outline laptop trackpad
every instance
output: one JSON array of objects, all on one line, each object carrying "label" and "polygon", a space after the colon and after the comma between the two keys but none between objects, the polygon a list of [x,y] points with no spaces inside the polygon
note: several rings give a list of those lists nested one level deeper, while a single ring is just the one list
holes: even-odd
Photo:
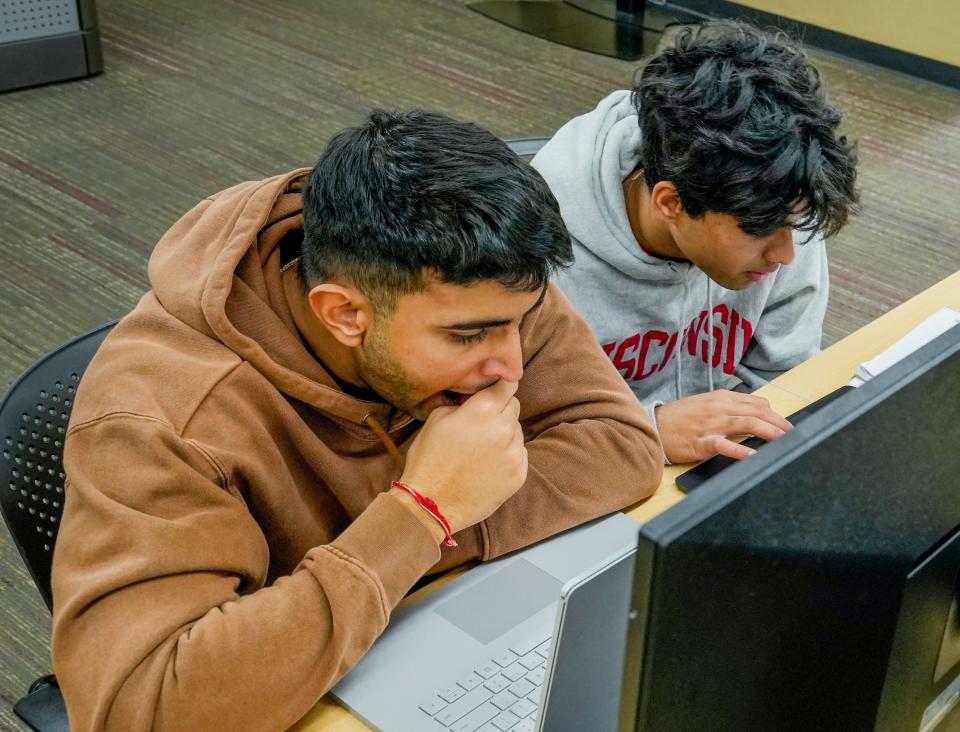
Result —
[{"label": "laptop trackpad", "polygon": [[452,598],[435,609],[437,613],[481,643],[487,644],[506,632],[514,628],[526,619],[559,599],[562,583],[554,577],[523,559],[518,559],[496,573]]}]

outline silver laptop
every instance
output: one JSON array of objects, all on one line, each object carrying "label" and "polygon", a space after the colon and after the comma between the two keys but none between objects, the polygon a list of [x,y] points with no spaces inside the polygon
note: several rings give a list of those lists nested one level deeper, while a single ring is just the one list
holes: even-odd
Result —
[{"label": "silver laptop", "polygon": [[386,630],[354,669],[330,692],[359,718],[381,732],[517,732],[615,731],[639,523],[623,514],[614,514],[500,559],[476,567],[424,597],[395,611]]}]

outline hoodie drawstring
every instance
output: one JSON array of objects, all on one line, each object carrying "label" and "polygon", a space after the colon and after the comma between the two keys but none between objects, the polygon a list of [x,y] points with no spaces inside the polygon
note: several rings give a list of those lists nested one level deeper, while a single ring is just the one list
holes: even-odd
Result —
[{"label": "hoodie drawstring", "polygon": [[707,294],[708,322],[708,330],[707,335],[709,346],[709,359],[707,363],[708,374],[709,392],[714,390],[713,358],[714,356],[713,312],[711,280],[709,276],[706,278]]},{"label": "hoodie drawstring", "polygon": [[[676,361],[677,365],[675,370],[676,378],[675,387],[677,395],[676,399],[682,398],[681,384],[682,380],[682,362],[681,351],[684,344],[684,334],[689,336],[689,332],[684,330],[688,325],[692,328],[692,323],[686,323],[686,307],[689,294],[689,273],[684,279],[684,293],[680,313],[679,340]],[[714,391],[713,361],[715,353],[715,346],[713,332],[713,318],[714,320],[711,280],[706,276],[708,322],[706,335],[708,342],[708,360],[707,364],[709,391]]]},{"label": "hoodie drawstring", "polygon": [[689,294],[689,271],[683,276],[684,292],[680,310],[679,339],[676,351],[676,362],[677,366],[675,371],[676,377],[675,387],[676,389],[676,399],[680,399],[682,395],[681,385],[682,381],[682,361],[681,352],[684,345],[685,328],[687,324],[686,308]]},{"label": "hoodie drawstring", "polygon": [[387,432],[374,417],[372,413],[367,413],[361,420],[365,424],[374,432],[384,445],[390,455],[398,466],[402,474],[405,466],[405,460],[398,448]]}]

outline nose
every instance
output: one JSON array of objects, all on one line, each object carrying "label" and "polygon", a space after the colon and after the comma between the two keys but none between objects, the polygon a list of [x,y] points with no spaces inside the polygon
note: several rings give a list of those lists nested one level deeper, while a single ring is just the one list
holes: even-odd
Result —
[{"label": "nose", "polygon": [[783,227],[771,235],[769,243],[764,254],[764,258],[771,263],[778,264],[783,266],[788,265],[794,260],[795,256],[793,237],[793,230],[788,227]]},{"label": "nose", "polygon": [[514,328],[506,331],[501,338],[495,339],[495,349],[483,363],[482,372],[485,377],[490,378],[504,379],[508,381],[519,381],[523,373],[523,362],[519,329]]}]

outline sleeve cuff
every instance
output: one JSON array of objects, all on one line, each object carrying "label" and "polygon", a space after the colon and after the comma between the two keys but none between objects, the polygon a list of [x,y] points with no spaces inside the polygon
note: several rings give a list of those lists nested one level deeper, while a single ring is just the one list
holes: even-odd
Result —
[{"label": "sleeve cuff", "polygon": [[[663,406],[664,402],[659,400],[657,400],[648,405],[643,405],[659,438],[660,432],[656,415],[656,411],[658,407]],[[664,451],[662,455],[664,465],[672,465],[672,463],[666,455]]]},{"label": "sleeve cuff", "polygon": [[342,551],[359,561],[378,577],[391,608],[395,606],[409,589],[440,559],[440,547],[425,525],[417,520],[395,495],[383,492],[367,508],[332,544]]}]

